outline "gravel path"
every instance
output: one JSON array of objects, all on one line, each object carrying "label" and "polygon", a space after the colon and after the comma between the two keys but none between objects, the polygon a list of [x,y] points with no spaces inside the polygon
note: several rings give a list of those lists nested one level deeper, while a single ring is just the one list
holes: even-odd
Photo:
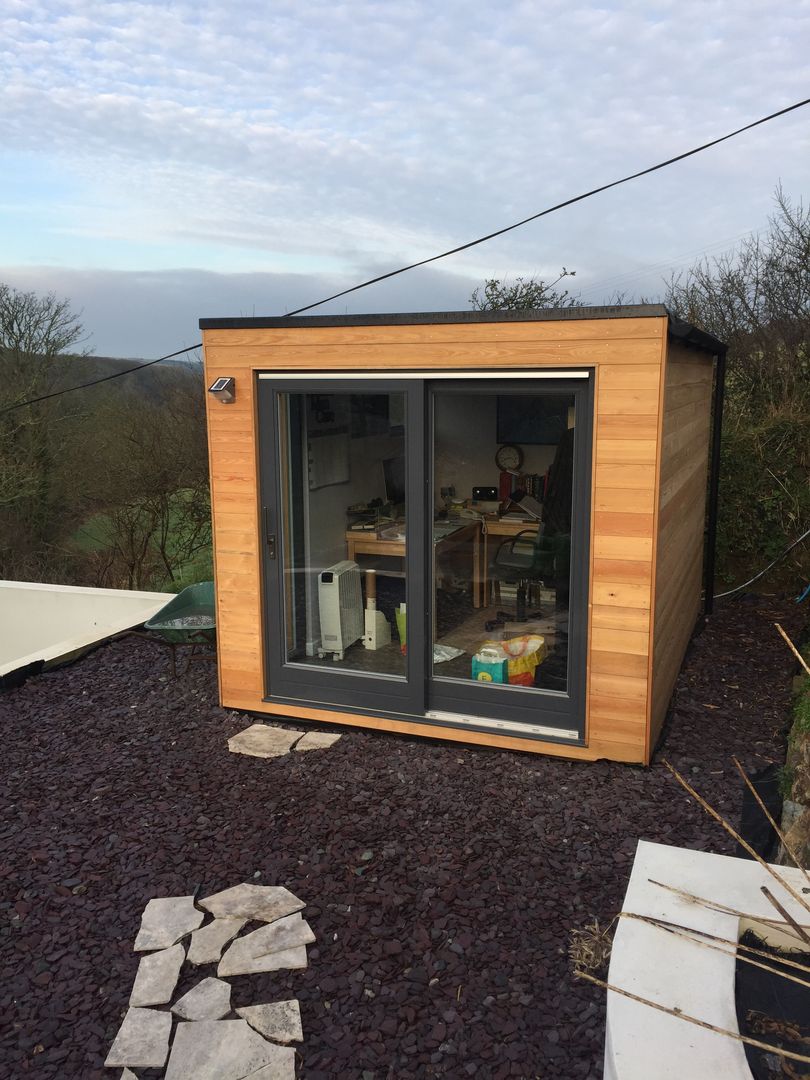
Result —
[{"label": "gravel path", "polygon": [[[728,853],[732,844],[680,790],[658,761],[649,770],[606,763],[584,764],[350,730],[329,750],[265,761],[227,753],[227,739],[250,721],[216,706],[215,679],[207,664],[172,682],[163,650],[124,640],[102,648],[71,667],[35,679],[0,698],[3,779],[0,785],[0,1012],[7,1020],[0,1045],[0,1077],[95,1078],[116,1075],[101,1066],[123,1014],[137,963],[131,949],[143,907],[151,897],[190,893],[200,883],[203,895],[244,881],[286,885],[309,904],[305,913],[317,936],[307,971],[233,979],[235,1006],[298,996],[304,1021],[301,1077],[376,1080],[439,1076],[584,1078],[601,1076],[603,995],[571,977],[566,951],[568,932],[595,917],[608,921],[619,907],[638,837]],[[782,757],[792,659],[771,625],[777,619],[795,633],[801,611],[788,602],[744,600],[725,604],[691,649],[663,751],[720,809],[735,818],[741,798],[731,753],[752,768]]]}]

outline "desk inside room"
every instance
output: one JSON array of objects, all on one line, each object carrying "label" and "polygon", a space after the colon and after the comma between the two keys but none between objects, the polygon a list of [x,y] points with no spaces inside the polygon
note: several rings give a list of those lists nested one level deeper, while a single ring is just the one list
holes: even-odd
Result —
[{"label": "desk inside room", "polygon": [[484,526],[482,548],[482,602],[485,607],[491,603],[490,591],[493,583],[490,579],[490,564],[497,548],[506,539],[527,532],[535,536],[540,526],[536,520],[530,518],[520,519],[509,517],[504,517],[485,521]]},{"label": "desk inside room", "polygon": [[[481,529],[479,521],[472,520],[460,523],[434,522],[433,549],[433,578],[435,582],[437,561],[444,556],[465,545],[469,546],[471,553],[471,573],[470,577],[473,607],[481,607],[482,597],[482,558]],[[347,530],[345,535],[348,560],[357,561],[357,555],[386,556],[404,559],[406,552],[405,528],[393,526],[383,530]],[[384,535],[395,531],[400,534],[392,537]]]}]

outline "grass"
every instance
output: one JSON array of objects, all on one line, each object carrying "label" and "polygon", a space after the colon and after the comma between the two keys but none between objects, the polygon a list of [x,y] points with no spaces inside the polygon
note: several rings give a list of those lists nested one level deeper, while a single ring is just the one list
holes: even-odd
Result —
[{"label": "grass", "polygon": [[[199,550],[188,560],[173,566],[174,580],[169,577],[161,563],[156,562],[156,569],[149,579],[142,582],[142,588],[174,591],[179,592],[188,585],[213,578],[213,550],[210,540],[208,544]],[[74,551],[89,555],[110,548],[113,543],[114,527],[111,512],[99,512],[90,516],[74,533],[68,542]],[[174,494],[177,506],[172,509],[172,522],[176,522],[180,514],[180,504],[187,496],[186,491],[179,491]],[[169,558],[177,554],[172,547],[170,533]],[[153,551],[157,557],[157,547],[152,545]]]}]

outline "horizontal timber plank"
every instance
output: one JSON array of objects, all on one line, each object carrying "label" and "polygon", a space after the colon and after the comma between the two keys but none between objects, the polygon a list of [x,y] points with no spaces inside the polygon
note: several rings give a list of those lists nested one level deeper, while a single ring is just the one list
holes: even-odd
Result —
[{"label": "horizontal timber plank", "polygon": [[621,463],[646,464],[654,466],[656,461],[657,445],[655,439],[608,439],[602,438],[596,440],[596,458],[597,464]]},{"label": "horizontal timber plank", "polygon": [[606,488],[637,489],[655,491],[656,471],[655,464],[625,463],[619,464],[597,464],[594,476],[595,489]]},{"label": "horizontal timber plank", "polygon": [[592,586],[592,597],[594,605],[626,607],[650,610],[651,590],[649,584],[632,584],[621,582],[612,583],[599,581],[595,581]]},{"label": "horizontal timber plank", "polygon": [[600,402],[597,398],[595,427],[597,442],[604,439],[657,439],[658,429],[658,414],[652,415],[638,415],[634,414],[618,415],[603,412],[600,408]]},{"label": "horizontal timber plank", "polygon": [[617,582],[644,585],[648,587],[652,580],[652,560],[623,560],[594,558],[592,578],[594,582]]},{"label": "horizontal timber plank", "polygon": [[590,669],[593,676],[599,674],[642,677],[646,681],[648,671],[649,659],[647,654],[642,655],[619,652],[602,651],[592,648],[590,654]]},{"label": "horizontal timber plank", "polygon": [[653,537],[655,518],[652,513],[636,513],[602,512],[597,510],[594,514],[593,529],[594,535]]},{"label": "horizontal timber plank", "polygon": [[647,657],[649,652],[649,633],[638,631],[623,630],[611,628],[594,627],[592,630],[591,645],[594,650],[627,654],[632,654]]},{"label": "horizontal timber plank", "polygon": [[651,614],[649,608],[638,608],[613,606],[594,603],[592,607],[591,625],[593,629],[597,628],[629,630],[648,633],[650,628]]},{"label": "horizontal timber plank", "polygon": [[[609,723],[615,720],[635,721],[645,725],[647,713],[646,691],[646,680],[643,680],[645,684],[644,697],[640,695],[632,699],[592,688],[590,699],[590,713],[593,724],[598,717],[602,729],[607,729]],[[619,677],[613,676],[600,676],[600,678],[614,679]]]},{"label": "horizontal timber plank", "polygon": [[[544,366],[567,366],[588,367],[597,362],[614,363],[649,360],[650,346],[645,340],[607,340],[598,344],[579,338],[565,340],[529,340],[452,342],[429,341],[424,343],[384,342],[350,347],[326,342],[306,345],[250,346],[230,347],[210,346],[207,351],[213,365],[223,369],[230,364],[234,368],[233,357],[237,355],[241,366],[266,371],[367,371],[392,369],[415,370],[438,368],[536,368]],[[630,394],[634,391],[622,390],[615,393]]]},{"label": "horizontal timber plank", "polygon": [[648,682],[646,675],[642,676],[626,676],[619,674],[604,674],[592,672],[590,678],[590,691],[592,696],[602,695],[609,698],[634,703],[646,709]]},{"label": "horizontal timber plank", "polygon": [[637,561],[652,561],[652,541],[651,537],[629,536],[616,536],[599,533],[593,539],[593,557],[599,559]]},{"label": "horizontal timber plank", "polygon": [[638,364],[626,363],[621,364],[601,363],[599,371],[600,389],[652,389],[657,392],[659,388],[661,371],[659,363]]},{"label": "horizontal timber plank", "polygon": [[633,340],[661,341],[665,331],[665,317],[648,317],[623,319],[551,320],[527,320],[523,322],[448,322],[429,324],[420,323],[359,326],[330,326],[212,329],[202,331],[207,356],[213,347],[226,346],[237,348],[259,346],[274,348],[284,345],[317,345],[326,342],[347,346],[389,343],[461,342],[548,341],[588,340],[593,342]]},{"label": "horizontal timber plank", "polygon": [[598,399],[598,407],[600,416],[618,416],[643,415],[657,418],[659,402],[658,391],[653,389],[638,389],[604,390],[600,388]]},{"label": "horizontal timber plank", "polygon": [[597,486],[594,490],[593,499],[593,507],[595,511],[623,514],[653,514],[655,507],[655,489],[627,489]]}]

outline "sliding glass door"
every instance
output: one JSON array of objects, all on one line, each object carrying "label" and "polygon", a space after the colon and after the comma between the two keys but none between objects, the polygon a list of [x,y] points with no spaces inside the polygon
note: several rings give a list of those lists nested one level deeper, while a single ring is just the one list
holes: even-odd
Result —
[{"label": "sliding glass door", "polygon": [[500,728],[511,723],[561,731],[570,739],[581,735],[584,698],[591,437],[590,381],[583,378],[452,382],[433,384],[430,392],[431,506],[435,534],[430,592],[432,605],[429,710],[467,716],[467,723]]},{"label": "sliding glass door", "polygon": [[[422,712],[424,700],[424,669],[419,630],[420,614],[425,608],[423,554],[418,531],[424,485],[421,448],[423,443],[421,394],[416,383],[330,381],[274,384],[260,379],[260,400],[268,688],[273,697],[400,713]],[[407,648],[415,611],[417,649]]]},{"label": "sliding glass door", "polygon": [[416,375],[396,379],[259,377],[266,648],[269,697],[278,700],[407,717],[424,722],[578,741],[583,732],[591,448],[591,380],[586,372],[563,378],[426,378]]}]

